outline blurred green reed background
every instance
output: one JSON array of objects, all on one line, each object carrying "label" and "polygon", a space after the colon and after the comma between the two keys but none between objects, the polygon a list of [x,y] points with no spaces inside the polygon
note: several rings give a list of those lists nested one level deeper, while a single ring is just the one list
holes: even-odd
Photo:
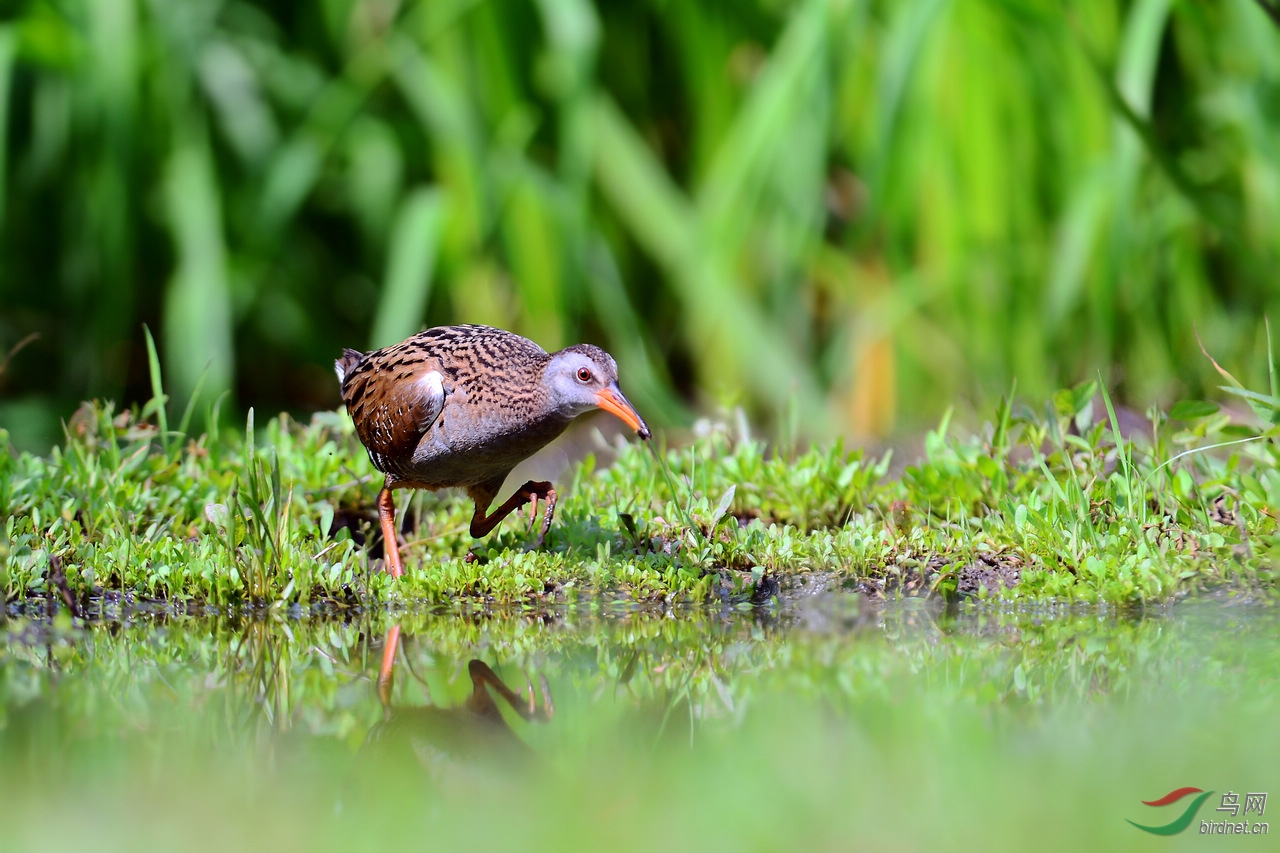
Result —
[{"label": "blurred green reed background", "polygon": [[586,0],[324,0],[292,3],[261,0],[17,0],[0,23],[0,356],[33,332],[40,335],[0,370],[0,421],[20,444],[45,450],[79,399],[149,397],[141,324],[156,329],[172,403],[183,406],[201,379],[206,400],[231,392],[223,411],[332,408],[339,402],[330,363],[341,346],[383,346],[431,323],[486,322],[518,330],[550,348],[585,339],[605,344],[620,360],[627,391],[653,421],[672,423],[720,403],[741,403],[766,426],[801,421],[809,433],[870,437],[919,426],[953,403],[983,405],[1012,386],[1030,399],[1101,371],[1122,398],[1136,405],[1211,392],[1215,379],[1193,335],[1248,383],[1265,371],[1263,314],[1280,304],[1280,31],[1259,2],[983,0],[664,0],[594,4]]}]

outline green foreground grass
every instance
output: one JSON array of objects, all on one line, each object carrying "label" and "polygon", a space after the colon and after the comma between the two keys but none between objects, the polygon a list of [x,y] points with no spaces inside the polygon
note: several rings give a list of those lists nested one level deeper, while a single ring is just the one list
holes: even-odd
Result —
[{"label": "green foreground grass", "polygon": [[609,468],[597,471],[590,457],[571,474],[546,548],[530,551],[531,535],[514,518],[477,547],[466,533],[470,504],[448,492],[404,498],[407,576],[396,582],[380,570],[373,501],[379,483],[344,414],[321,413],[305,426],[281,416],[257,432],[251,419],[242,435],[219,431],[193,438],[170,428],[154,405],[117,414],[110,405],[85,404],[67,425],[65,443],[46,457],[0,451],[0,587],[10,603],[46,597],[89,608],[137,600],[161,600],[185,606],[344,607],[410,603],[477,607],[630,600],[661,605],[682,602],[744,603],[834,585],[878,595],[928,594],[1119,602],[1163,601],[1192,590],[1222,587],[1268,596],[1273,592],[1280,500],[1280,453],[1270,432],[1238,425],[1211,404],[1179,404],[1174,422],[1153,411],[1151,428],[1115,442],[1111,415],[1096,421],[1093,384],[1058,394],[1041,415],[1004,403],[978,436],[955,437],[945,422],[925,438],[923,458],[890,477],[891,459],[841,447],[771,449],[739,427],[706,425],[688,446],[664,453],[669,476],[644,447],[627,446]]}]

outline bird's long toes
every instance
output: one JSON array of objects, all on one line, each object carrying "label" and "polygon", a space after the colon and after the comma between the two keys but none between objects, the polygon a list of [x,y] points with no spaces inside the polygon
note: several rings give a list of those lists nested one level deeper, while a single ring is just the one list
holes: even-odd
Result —
[{"label": "bird's long toes", "polygon": [[529,496],[530,511],[529,512],[527,533],[532,533],[537,519],[539,499],[537,494],[535,493]]},{"label": "bird's long toes", "polygon": [[539,537],[540,541],[545,539],[550,529],[557,503],[557,495],[553,489],[549,489],[545,496],[545,509]]}]

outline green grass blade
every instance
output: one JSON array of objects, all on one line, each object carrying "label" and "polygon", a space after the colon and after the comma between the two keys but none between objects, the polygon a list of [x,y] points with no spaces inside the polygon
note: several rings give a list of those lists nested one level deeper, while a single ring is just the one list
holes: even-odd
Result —
[{"label": "green grass blade", "polygon": [[926,40],[950,4],[945,0],[913,0],[907,3],[898,4],[884,40],[879,67],[876,74],[875,123],[878,133],[875,158],[870,169],[871,188],[870,201],[877,206],[887,197],[889,177],[894,159],[893,155],[900,147],[897,139],[911,84],[922,65],[921,56]]},{"label": "green grass blade", "polygon": [[1241,398],[1247,401],[1257,416],[1265,422],[1272,424],[1280,423],[1280,398],[1255,392],[1248,389],[1226,386],[1219,386],[1224,392]]},{"label": "green grass blade", "polygon": [[1121,432],[1119,420],[1116,414],[1113,403],[1102,376],[1098,373],[1098,386],[1102,395],[1107,412],[1116,449],[1123,471],[1125,480],[1129,505],[1127,509],[1130,513],[1134,513],[1134,502],[1137,501],[1141,506],[1141,510],[1138,514],[1144,524],[1146,519],[1146,502],[1142,500],[1141,494],[1135,494],[1135,480],[1131,463],[1129,445]]},{"label": "green grass blade", "polygon": [[12,73],[17,50],[17,35],[12,26],[0,26],[0,229],[4,224],[6,203],[8,196],[6,189],[7,184],[9,125]]},{"label": "green grass blade", "polygon": [[784,411],[794,395],[809,418],[806,424],[812,432],[823,432],[827,410],[815,377],[783,335],[779,335],[757,303],[740,292],[734,272],[724,257],[708,257],[702,246],[703,225],[691,206],[660,167],[638,134],[612,102],[602,96],[595,105],[594,118],[598,138],[596,175],[607,199],[646,251],[664,267],[674,283],[673,294],[682,301],[689,339],[704,366],[715,365],[715,375],[752,389],[776,411]]},{"label": "green grass blade", "polygon": [[523,164],[512,170],[511,182],[507,187],[507,202],[501,218],[503,238],[521,302],[523,322],[544,347],[553,351],[570,343],[565,337],[570,292],[565,284],[574,261],[575,241],[570,237],[561,196],[548,175],[530,165]]},{"label": "green grass blade", "polygon": [[177,431],[178,435],[189,437],[189,432],[190,422],[194,413],[196,404],[201,395],[203,385],[208,373],[207,369],[200,375],[184,409]]},{"label": "green grass blade", "polygon": [[1278,373],[1269,321],[1269,317],[1264,315],[1264,328],[1267,346],[1267,366],[1271,398],[1280,399],[1280,373]]},{"label": "green grass blade", "polygon": [[431,292],[434,269],[436,265],[445,224],[446,204],[443,192],[435,189],[419,188],[408,195],[402,203],[392,230],[386,276],[371,336],[371,349],[397,343],[420,329]]},{"label": "green grass blade", "polygon": [[255,458],[254,407],[250,406],[246,416],[244,453],[244,463],[245,470],[249,470],[252,465]]},{"label": "green grass blade", "polygon": [[163,392],[161,369],[160,362],[152,335],[149,328],[144,324],[144,331],[152,398],[147,408],[155,410],[163,451],[168,454],[170,437],[168,427],[166,406],[167,398]]},{"label": "green grass blade", "polygon": [[177,267],[166,291],[163,329],[166,346],[166,365],[175,399],[190,399],[203,375],[214,396],[231,389],[234,372],[233,323],[226,247],[223,234],[221,192],[216,171],[203,129],[193,125],[183,133],[183,142],[173,151],[165,173],[165,212],[177,252]]}]

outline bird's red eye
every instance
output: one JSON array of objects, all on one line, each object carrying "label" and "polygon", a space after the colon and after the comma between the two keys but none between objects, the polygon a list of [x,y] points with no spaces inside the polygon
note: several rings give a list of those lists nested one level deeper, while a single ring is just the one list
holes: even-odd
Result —
[{"label": "bird's red eye", "polygon": [[581,382],[589,382],[592,378],[592,373],[587,367],[578,368],[577,377]]}]

